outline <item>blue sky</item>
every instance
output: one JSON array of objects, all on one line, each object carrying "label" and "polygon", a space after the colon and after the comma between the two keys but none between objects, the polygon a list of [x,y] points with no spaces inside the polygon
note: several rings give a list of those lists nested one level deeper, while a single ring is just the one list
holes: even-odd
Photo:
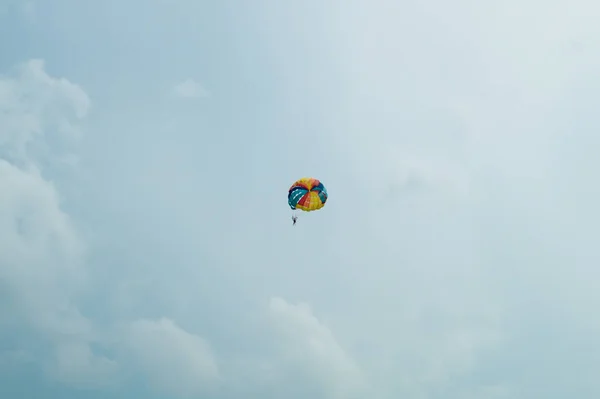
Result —
[{"label": "blue sky", "polygon": [[[351,1],[257,2],[227,1],[0,1],[0,372],[0,397],[66,399],[286,398],[345,399],[596,398],[600,393],[599,255],[595,247],[599,220],[597,92],[600,88],[600,7],[590,0],[560,1],[446,2]],[[318,177],[331,195],[325,209],[302,215],[293,228],[285,196],[292,182],[303,176]]]}]

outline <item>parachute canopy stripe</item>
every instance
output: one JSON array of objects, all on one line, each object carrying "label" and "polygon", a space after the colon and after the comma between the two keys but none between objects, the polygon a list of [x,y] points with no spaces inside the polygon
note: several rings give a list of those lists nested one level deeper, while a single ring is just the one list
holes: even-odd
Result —
[{"label": "parachute canopy stripe", "polygon": [[288,203],[291,209],[299,209],[305,211],[312,211],[320,209],[324,206],[328,198],[328,194],[326,189],[322,183],[318,179],[307,177],[298,180],[291,186],[288,192]]}]

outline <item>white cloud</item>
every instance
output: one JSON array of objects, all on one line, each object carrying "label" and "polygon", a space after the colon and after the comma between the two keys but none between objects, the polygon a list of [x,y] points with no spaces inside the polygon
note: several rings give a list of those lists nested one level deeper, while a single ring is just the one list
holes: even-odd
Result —
[{"label": "white cloud", "polygon": [[186,331],[169,319],[164,318],[157,320],[138,320],[131,323],[128,329],[125,349],[130,352],[137,367],[145,372],[148,380],[157,389],[162,392],[180,397],[195,397],[211,391],[220,380],[219,369],[209,344],[201,337]]},{"label": "white cloud", "polygon": [[322,386],[327,398],[335,399],[361,397],[365,394],[367,385],[364,375],[356,362],[338,343],[332,331],[315,317],[308,305],[302,303],[297,305],[290,304],[281,298],[275,297],[270,300],[269,308],[275,326],[280,337],[279,346],[284,362],[282,367],[293,365],[303,368],[303,372],[310,376],[311,380]]},{"label": "white cloud", "polygon": [[[19,352],[19,359],[33,360],[51,377],[71,386],[94,387],[122,382],[122,378],[115,379],[116,373],[123,370],[123,364],[93,351],[92,344],[115,343],[119,351],[132,354],[134,366],[144,371],[157,389],[163,392],[192,396],[213,386],[221,378],[209,346],[201,337],[188,333],[168,319],[155,321],[138,320],[116,335],[99,332],[91,320],[79,312],[77,298],[87,287],[86,254],[87,246],[69,216],[61,207],[61,197],[56,186],[43,175],[40,165],[70,159],[77,155],[69,151],[72,140],[80,137],[75,121],[85,117],[91,101],[81,88],[65,79],[54,78],[47,73],[42,60],[32,60],[17,67],[12,75],[0,79],[0,111],[3,116],[0,137],[0,184],[3,193],[0,197],[0,280],[6,284],[12,305],[11,312],[5,315],[2,325],[8,328],[29,326],[39,341],[50,344],[50,350],[39,352],[26,342]],[[5,353],[3,359],[18,359]]]},{"label": "white cloud", "polygon": [[205,97],[209,96],[209,92],[200,84],[191,78],[186,80],[175,85],[173,89],[174,94],[179,97],[188,98],[196,98]]},{"label": "white cloud", "polygon": [[[61,105],[79,107],[83,117],[89,99],[78,88],[67,81],[54,80],[43,71],[43,62],[32,61],[20,67],[16,78],[5,78],[0,81],[0,109],[4,114],[0,153],[0,178],[5,191],[0,200],[0,213],[2,220],[0,230],[1,262],[3,274],[18,288],[18,294],[29,298],[29,306],[32,301],[43,307],[56,305],[43,296],[64,295],[63,287],[70,291],[68,282],[76,281],[86,246],[79,237],[69,217],[60,209],[60,197],[55,187],[42,176],[37,165],[38,158],[27,150],[46,132],[45,127],[52,128],[52,122],[63,117]],[[78,95],[77,101],[70,95],[74,92]],[[36,316],[48,316],[43,312],[37,312]]]},{"label": "white cloud", "polygon": [[[32,60],[18,67],[14,77],[5,77],[0,80],[0,111],[3,115],[0,142],[0,183],[3,193],[0,197],[0,278],[7,284],[14,305],[12,319],[5,321],[11,326],[29,325],[41,341],[49,343],[53,348],[49,354],[36,353],[34,357],[50,375],[60,380],[77,385],[95,384],[110,374],[113,366],[111,361],[93,354],[89,346],[92,329],[89,320],[81,315],[72,298],[84,289],[85,275],[84,269],[86,245],[79,235],[69,216],[61,208],[61,198],[55,186],[43,177],[38,167],[39,162],[52,159],[59,147],[47,145],[48,136],[64,133],[71,134],[75,129],[72,120],[85,117],[90,101],[83,90],[65,79],[56,79],[46,74],[42,60]],[[26,344],[25,351],[34,350]]]},{"label": "white cloud", "polygon": [[132,354],[134,365],[144,371],[157,389],[163,392],[192,396],[209,388],[219,379],[219,372],[209,346],[201,337],[188,333],[166,318],[156,321],[138,320],[116,335],[108,335],[97,330],[92,321],[80,313],[76,299],[86,287],[86,246],[68,214],[61,209],[61,199],[57,188],[43,176],[38,165],[49,160],[55,160],[62,150],[62,158],[73,156],[68,150],[69,140],[79,137],[75,120],[85,117],[91,102],[82,89],[65,79],[58,79],[48,75],[41,60],[32,60],[18,67],[14,76],[0,79],[0,111],[4,114],[2,134],[0,138],[0,185],[4,194],[0,197],[0,279],[7,284],[13,305],[12,311],[3,321],[3,325],[11,327],[31,326],[37,338],[52,345],[49,352],[35,352],[26,344],[18,358],[33,359],[53,378],[71,386],[94,387],[122,382],[122,378],[115,379],[116,373],[123,370],[123,365],[112,359],[94,352],[91,345],[115,342],[119,351]]},{"label": "white cloud", "polygon": [[103,388],[107,386],[115,385],[115,375],[119,371],[117,362],[102,356],[95,354],[86,340],[78,340],[71,337],[55,346],[54,355],[51,362],[46,365],[46,372],[55,379],[65,384],[77,387],[90,388]]},{"label": "white cloud", "polygon": [[[303,5],[277,8],[265,31],[287,31],[285,39],[274,37],[271,43],[282,75],[295,77],[278,83],[295,88],[285,101],[300,103],[300,86],[317,81],[320,99],[311,110],[307,100],[302,111],[316,119],[310,122],[328,132],[318,142],[326,154],[341,153],[322,170],[340,169],[330,195],[346,195],[348,187],[358,187],[346,206],[343,198],[327,211],[338,219],[326,219],[327,234],[301,242],[298,247],[328,244],[311,252],[315,259],[335,251],[334,264],[312,268],[305,256],[297,267],[316,281],[303,281],[306,292],[329,291],[313,303],[319,308],[340,302],[333,316],[337,331],[383,397],[528,397],[524,392],[544,392],[542,388],[519,377],[526,370],[538,368],[537,355],[530,355],[532,342],[546,334],[569,342],[570,333],[555,325],[544,331],[530,321],[537,310],[547,318],[559,308],[580,314],[577,326],[597,326],[590,303],[598,304],[598,295],[582,280],[596,275],[591,240],[598,213],[587,201],[597,197],[597,185],[591,184],[594,160],[587,148],[596,147],[592,93],[598,91],[598,78],[589,71],[599,64],[598,40],[597,6],[588,1],[576,1],[567,8],[560,2],[512,1],[493,4],[466,1],[400,4],[389,0],[379,0],[366,3],[328,4],[318,17]],[[310,51],[289,52],[292,30],[287,27],[290,8],[298,21],[311,21],[312,32],[323,33],[327,40],[302,42]],[[568,41],[586,39],[578,54]],[[573,372],[555,367],[557,379]],[[305,125],[289,111],[290,124]],[[523,353],[523,358],[512,358],[511,351]],[[320,68],[308,68],[316,57]],[[563,355],[576,362],[577,355]],[[598,340],[587,335],[588,344]]]},{"label": "white cloud", "polygon": [[83,89],[63,78],[54,78],[47,74],[43,60],[35,59],[17,66],[14,77],[0,78],[0,107],[3,111],[2,130],[0,134],[0,151],[3,158],[20,165],[34,163],[51,157],[54,159],[72,155],[73,140],[79,138],[79,131],[75,123],[86,116],[90,107],[90,100]]},{"label": "white cloud", "polygon": [[[67,14],[78,2],[62,0],[38,15],[39,31],[50,36],[34,43],[70,43],[62,61],[59,47],[54,48],[55,67],[75,68],[101,103],[86,141],[88,158],[78,164],[73,138],[78,136],[77,120],[86,115],[90,100],[77,85],[49,76],[40,60],[27,63],[0,82],[0,184],[8,194],[0,194],[0,332],[14,350],[0,354],[1,368],[34,361],[53,377],[68,385],[91,386],[122,382],[118,394],[129,397],[155,393],[186,396],[339,399],[394,398],[448,399],[598,396],[598,307],[596,235],[598,221],[597,144],[598,6],[590,0],[576,0],[566,8],[559,1],[398,3],[392,0],[365,2],[282,2],[264,9],[241,5],[235,20],[197,22],[232,13],[208,12],[197,2],[146,7],[138,19],[122,19],[104,1]],[[215,112],[240,118],[212,118],[183,106],[163,110],[147,93],[158,87],[168,96],[198,97],[209,94],[191,79],[174,89],[175,68],[222,70],[223,47],[235,48],[225,61],[251,73],[214,75],[215,85],[241,89]],[[327,207],[291,230],[285,211],[285,182],[308,168],[324,179],[332,197]],[[228,22],[239,28],[217,45],[202,42],[194,55],[177,45],[200,33],[209,38]],[[82,186],[64,179],[46,164],[64,160],[81,167]],[[273,297],[266,309],[255,303],[276,289],[283,298],[304,298],[312,307]],[[80,226],[92,231],[94,241],[85,242],[77,231]],[[271,324],[257,319],[258,308],[268,312]],[[246,91],[249,76],[263,91]],[[70,196],[69,186],[82,191],[81,202]],[[158,50],[171,64],[154,60]],[[20,37],[20,27],[4,38]],[[111,74],[119,61],[119,77]]]}]

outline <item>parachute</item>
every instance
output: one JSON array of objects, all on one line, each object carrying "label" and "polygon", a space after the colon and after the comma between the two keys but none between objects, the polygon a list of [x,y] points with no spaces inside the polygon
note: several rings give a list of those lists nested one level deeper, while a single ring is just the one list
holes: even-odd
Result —
[{"label": "parachute", "polygon": [[[318,179],[309,177],[298,179],[289,189],[288,194],[288,203],[291,209],[294,210],[299,209],[306,212],[316,211],[323,208],[328,198],[328,194],[326,189],[322,183]],[[292,218],[295,224],[297,217],[295,214]]]}]

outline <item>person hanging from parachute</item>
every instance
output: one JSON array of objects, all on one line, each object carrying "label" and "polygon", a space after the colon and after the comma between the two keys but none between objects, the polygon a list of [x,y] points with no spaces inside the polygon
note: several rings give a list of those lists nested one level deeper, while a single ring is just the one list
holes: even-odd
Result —
[{"label": "person hanging from parachute", "polygon": [[[328,194],[326,189],[322,183],[316,178],[305,177],[298,180],[288,189],[288,204],[292,210],[299,209],[306,212],[314,211],[323,208],[328,198]],[[294,227],[295,226],[298,218],[298,216],[294,214],[292,217]]]}]

